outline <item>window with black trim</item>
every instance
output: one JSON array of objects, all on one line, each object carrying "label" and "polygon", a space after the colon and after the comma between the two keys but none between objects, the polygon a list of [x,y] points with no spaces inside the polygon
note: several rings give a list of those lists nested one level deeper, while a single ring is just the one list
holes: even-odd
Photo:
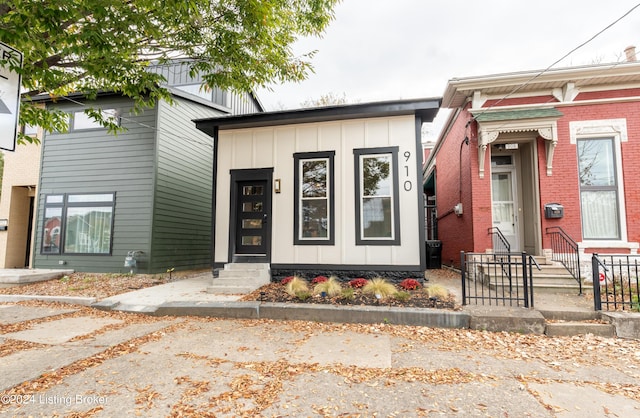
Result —
[{"label": "window with black trim", "polygon": [[334,161],[335,151],[299,153],[294,154],[294,161],[295,171],[294,175],[295,189],[294,195],[295,213],[294,243],[298,245],[334,245],[335,241],[334,232]]},{"label": "window with black trim", "polygon": [[43,228],[41,254],[102,254],[107,255],[111,253],[112,241],[113,216],[115,201],[115,193],[105,193],[101,194],[62,194],[45,196]]},{"label": "window with black trim", "polygon": [[354,154],[356,202],[356,245],[400,245],[398,183],[398,147],[383,147],[385,148],[354,149]]}]

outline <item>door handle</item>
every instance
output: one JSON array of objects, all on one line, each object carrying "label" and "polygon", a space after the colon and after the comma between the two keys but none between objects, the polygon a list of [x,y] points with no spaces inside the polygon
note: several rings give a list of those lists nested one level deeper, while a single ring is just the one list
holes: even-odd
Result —
[{"label": "door handle", "polygon": [[263,216],[263,223],[267,223],[268,221],[268,215],[265,213]]}]

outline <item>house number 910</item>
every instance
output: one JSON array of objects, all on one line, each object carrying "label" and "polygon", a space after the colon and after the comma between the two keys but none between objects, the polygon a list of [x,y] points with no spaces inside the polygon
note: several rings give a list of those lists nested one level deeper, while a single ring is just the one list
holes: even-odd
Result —
[{"label": "house number 910", "polygon": [[[406,180],[404,183],[404,190],[407,191],[411,191],[412,189],[412,184],[411,180]],[[404,155],[405,159],[405,162],[408,162],[411,156],[411,152],[409,151],[405,151],[403,155]],[[405,167],[405,173],[406,177],[410,177],[409,174],[409,166],[405,164],[404,169]]]}]

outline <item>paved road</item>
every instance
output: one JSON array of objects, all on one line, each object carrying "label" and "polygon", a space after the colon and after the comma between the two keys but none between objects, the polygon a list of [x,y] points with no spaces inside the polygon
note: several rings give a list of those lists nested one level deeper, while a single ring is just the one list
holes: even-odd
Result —
[{"label": "paved road", "polygon": [[354,325],[196,318],[153,317],[121,313],[107,313],[95,309],[34,304],[0,304],[0,416],[91,416],[102,417],[129,416],[250,416],[338,416],[365,417],[378,416],[605,417],[640,417],[640,342],[591,336],[555,338],[540,336],[384,325]]}]

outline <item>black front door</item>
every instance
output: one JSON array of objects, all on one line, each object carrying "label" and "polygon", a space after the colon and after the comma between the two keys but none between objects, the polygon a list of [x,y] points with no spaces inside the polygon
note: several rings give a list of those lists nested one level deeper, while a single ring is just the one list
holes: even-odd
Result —
[{"label": "black front door", "polygon": [[231,244],[230,249],[232,250],[231,259],[235,262],[270,262],[271,229],[270,225],[271,191],[271,170],[237,170],[232,173],[232,185],[235,197],[232,202],[232,215],[236,219],[232,219]]}]

